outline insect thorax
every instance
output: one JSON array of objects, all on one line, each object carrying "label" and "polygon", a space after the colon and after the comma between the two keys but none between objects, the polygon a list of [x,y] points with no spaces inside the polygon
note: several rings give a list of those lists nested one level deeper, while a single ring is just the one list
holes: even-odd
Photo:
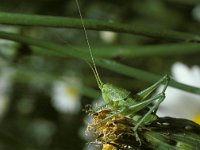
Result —
[{"label": "insect thorax", "polygon": [[106,103],[110,103],[118,101],[124,100],[129,96],[131,92],[127,90],[116,86],[111,84],[103,84],[102,89],[101,87],[102,95],[102,96],[104,100]]}]

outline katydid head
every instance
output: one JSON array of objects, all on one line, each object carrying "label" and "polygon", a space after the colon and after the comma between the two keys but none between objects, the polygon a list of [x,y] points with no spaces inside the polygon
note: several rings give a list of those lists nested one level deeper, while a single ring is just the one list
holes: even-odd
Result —
[{"label": "katydid head", "polygon": [[102,96],[104,100],[106,103],[119,101],[122,100],[126,99],[129,95],[131,92],[126,90],[126,89],[121,88],[111,84],[103,84],[101,89],[102,93]]}]

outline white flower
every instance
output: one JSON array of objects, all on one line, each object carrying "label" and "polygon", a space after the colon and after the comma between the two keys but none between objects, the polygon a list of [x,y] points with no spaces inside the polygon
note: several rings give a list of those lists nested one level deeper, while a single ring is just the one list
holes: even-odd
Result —
[{"label": "white flower", "polygon": [[[3,39],[0,39],[0,50],[1,54],[6,56],[7,57],[13,57],[16,51],[15,52],[16,47],[20,44],[18,44],[15,42]],[[0,31],[8,32],[13,33],[19,33],[19,28],[11,26],[1,25],[0,26]]]},{"label": "white flower", "polygon": [[[87,131],[87,126],[85,126],[91,123],[92,123],[92,119],[91,116],[86,115],[83,120],[84,120],[85,124],[80,128],[79,133],[80,137],[85,140],[89,141],[94,138],[92,134],[88,132]],[[92,104],[90,105],[93,110],[94,108],[94,110],[98,108],[98,106],[103,106],[104,102],[103,98],[102,97],[98,97],[100,98],[93,100]]]},{"label": "white flower", "polygon": [[1,65],[0,76],[0,118],[1,120],[6,111],[8,107],[7,108],[9,101],[9,95],[10,89],[12,82],[12,78],[14,74],[15,70],[14,72],[13,68],[3,67]]},{"label": "white flower", "polygon": [[[79,134],[81,138],[87,141],[91,141],[94,140],[95,137],[94,136],[92,133],[87,131],[87,125],[91,123],[92,121],[92,120],[91,116],[87,116],[89,115],[85,116],[83,120],[84,120],[85,124],[79,129]],[[92,104],[91,105],[92,108],[97,109],[98,107],[96,106],[103,106],[104,102],[103,98],[102,97],[98,97],[100,98],[93,100]],[[98,147],[96,144],[92,143],[88,143],[83,149],[84,150],[96,150],[100,149],[100,144]]]},{"label": "white flower", "polygon": [[54,123],[47,120],[41,119],[33,119],[29,125],[25,128],[25,132],[29,134],[30,137],[34,139],[37,143],[38,145],[43,146],[49,145],[56,130],[56,128],[55,124],[52,124]]},{"label": "white flower", "polygon": [[106,43],[112,43],[116,40],[117,36],[118,35],[114,32],[108,31],[101,31],[100,34],[100,38]]},{"label": "white flower", "polygon": [[200,22],[200,5],[198,5],[194,7],[192,11],[192,14],[193,18],[199,22]]},{"label": "white flower", "polygon": [[83,149],[84,150],[100,150],[101,148],[101,146],[93,143],[89,143],[86,145],[85,146]]},{"label": "white flower", "polygon": [[61,113],[77,113],[80,111],[81,107],[80,99],[81,99],[80,89],[81,85],[80,81],[77,78],[73,77],[66,77],[62,80],[59,80],[55,81],[53,85],[52,98],[52,103],[55,108],[55,109]]},{"label": "white flower", "polygon": [[[166,98],[161,104],[157,112],[158,116],[169,116],[179,118],[184,118],[195,121],[200,124],[200,95],[198,95],[181,90],[174,88],[169,86],[166,91]],[[200,87],[200,69],[198,66],[194,66],[190,68],[189,68],[185,65],[181,63],[177,62],[172,67],[172,75],[176,81],[193,86]]]}]

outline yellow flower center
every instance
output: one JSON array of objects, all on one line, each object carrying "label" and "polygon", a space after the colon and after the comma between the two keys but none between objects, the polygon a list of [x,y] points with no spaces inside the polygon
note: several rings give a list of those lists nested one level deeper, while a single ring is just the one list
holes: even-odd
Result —
[{"label": "yellow flower center", "polygon": [[200,114],[194,118],[194,122],[195,122],[200,125]]},{"label": "yellow flower center", "polygon": [[102,150],[117,150],[117,148],[110,144],[103,144],[103,146]]},{"label": "yellow flower center", "polygon": [[77,88],[73,87],[69,87],[66,89],[66,93],[67,93],[72,96],[77,96],[78,95],[78,91]]}]

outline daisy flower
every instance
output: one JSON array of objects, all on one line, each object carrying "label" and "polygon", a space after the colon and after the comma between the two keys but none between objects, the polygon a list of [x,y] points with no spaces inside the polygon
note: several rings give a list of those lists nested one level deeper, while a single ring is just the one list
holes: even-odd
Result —
[{"label": "daisy flower", "polygon": [[114,42],[116,40],[117,36],[118,35],[114,32],[108,31],[102,31],[98,34],[100,34],[100,39],[101,37],[102,41],[109,44]]},{"label": "daisy flower", "polygon": [[1,67],[0,72],[0,119],[2,119],[8,107],[9,99],[9,94],[12,83],[12,78],[14,74],[15,70],[14,72],[13,68],[5,67]]},{"label": "daisy flower", "polygon": [[[157,115],[161,117],[167,116],[179,118],[184,118],[195,121],[196,122],[200,124],[200,95],[198,95],[174,88],[169,86],[166,91],[166,98],[161,104],[157,112]],[[200,87],[200,69],[198,66],[194,66],[190,68],[183,64],[179,62],[176,62],[172,67],[172,75],[175,81],[197,87]]]},{"label": "daisy flower", "polygon": [[79,112],[81,108],[81,104],[80,100],[81,98],[81,94],[80,90],[81,88],[81,84],[79,80],[77,78],[73,77],[64,77],[63,80],[58,80],[53,83],[52,96],[52,103],[54,107],[58,112],[63,113],[68,113],[75,114]]},{"label": "daisy flower", "polygon": [[198,5],[194,7],[192,11],[192,16],[196,21],[200,22],[200,5]]},{"label": "daisy flower", "polygon": [[54,123],[44,119],[33,119],[30,124],[28,124],[24,130],[29,134],[30,138],[31,138],[36,141],[38,145],[42,147],[42,146],[46,146],[50,144],[52,140],[53,136],[54,135],[56,131],[56,127],[55,124],[52,124]]},{"label": "daisy flower", "polygon": [[[92,122],[92,119],[90,115],[90,117],[87,115],[86,115],[83,120],[84,120],[85,124],[79,129],[79,133],[80,137],[86,141],[92,141],[94,139],[94,135],[91,133],[87,131],[87,128],[88,124]],[[92,108],[96,108],[94,107],[99,106],[103,105],[103,101],[102,97],[98,97],[100,98],[93,100],[92,104],[91,105]],[[85,150],[98,150],[101,148],[99,147],[93,143],[89,143],[82,149]]]},{"label": "daisy flower", "polygon": [[[12,57],[11,58],[15,55],[16,50],[17,46],[20,45],[15,42],[3,39],[0,39],[0,53],[3,57],[1,58],[6,57],[10,57],[8,58]],[[13,33],[19,33],[20,29],[19,31],[19,28],[13,27],[12,26],[0,25],[0,31],[8,32]]]}]

